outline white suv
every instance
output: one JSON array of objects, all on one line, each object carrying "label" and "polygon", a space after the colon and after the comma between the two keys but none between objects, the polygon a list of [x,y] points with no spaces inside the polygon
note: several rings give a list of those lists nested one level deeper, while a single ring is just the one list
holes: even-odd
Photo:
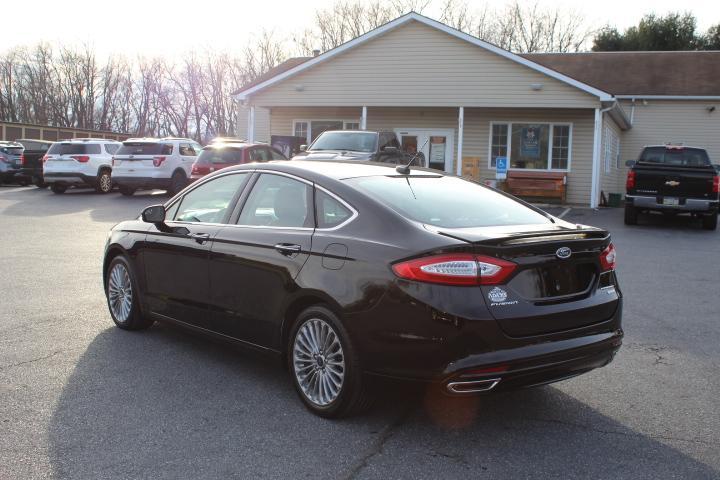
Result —
[{"label": "white suv", "polygon": [[114,180],[123,195],[131,196],[137,189],[162,189],[167,191],[170,195],[174,195],[184,188],[189,182],[192,166],[203,147],[196,142],[186,138],[133,138],[125,141],[113,157]]},{"label": "white suv", "polygon": [[43,176],[45,183],[49,184],[53,192],[59,194],[65,192],[69,186],[90,186],[100,193],[109,193],[112,189],[112,156],[122,144],[113,140],[85,138],[75,138],[54,143],[43,158]]}]

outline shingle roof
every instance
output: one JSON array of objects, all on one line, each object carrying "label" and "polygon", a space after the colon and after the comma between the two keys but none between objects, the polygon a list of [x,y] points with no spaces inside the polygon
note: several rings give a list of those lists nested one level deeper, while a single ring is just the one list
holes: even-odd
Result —
[{"label": "shingle roof", "polygon": [[236,95],[277,75],[279,75],[314,57],[292,57],[272,68],[252,81],[246,84],[238,90],[231,95]]},{"label": "shingle roof", "polygon": [[559,54],[550,53],[532,54],[524,54],[523,57],[614,95],[720,96],[720,51],[682,51],[654,52],[602,52]]}]

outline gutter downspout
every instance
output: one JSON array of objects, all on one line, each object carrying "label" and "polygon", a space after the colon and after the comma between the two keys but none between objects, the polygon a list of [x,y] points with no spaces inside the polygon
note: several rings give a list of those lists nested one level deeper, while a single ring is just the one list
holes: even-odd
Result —
[{"label": "gutter downspout", "polygon": [[458,133],[457,156],[457,161],[456,174],[461,177],[462,174],[462,163],[463,145],[464,123],[464,107],[459,107],[458,116]]},{"label": "gutter downspout", "polygon": [[631,104],[630,123],[632,125],[634,125],[634,115],[636,99],[632,97]]},{"label": "gutter downspout", "polygon": [[594,125],[594,137],[593,148],[592,167],[590,208],[596,209],[599,203],[598,198],[599,194],[600,160],[600,153],[602,136],[602,121],[604,113],[614,108],[617,101],[615,101],[611,106],[603,109],[599,108],[595,108]]}]

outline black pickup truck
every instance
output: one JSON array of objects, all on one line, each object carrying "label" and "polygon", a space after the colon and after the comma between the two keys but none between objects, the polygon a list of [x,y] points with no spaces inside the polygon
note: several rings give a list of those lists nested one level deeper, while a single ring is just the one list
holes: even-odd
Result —
[{"label": "black pickup truck", "polygon": [[628,173],[626,184],[625,224],[632,225],[637,224],[638,214],[645,211],[658,211],[669,214],[680,213],[689,213],[694,216],[702,218],[703,228],[714,231],[717,227],[720,180],[716,167],[712,165],[706,151],[702,148],[668,145],[645,147],[637,161],[627,163],[631,168]]},{"label": "black pickup truck", "polygon": [[408,164],[412,159],[412,165],[423,166],[424,162],[424,157],[422,153],[406,152],[401,150],[396,134],[391,131],[338,130],[334,131],[326,131],[319,135],[309,147],[301,146],[301,152],[291,160],[326,160],[367,161],[396,164]]},{"label": "black pickup truck", "polygon": [[53,143],[52,141],[29,139],[19,139],[15,141],[24,146],[24,162],[20,174],[26,182],[31,182],[40,188],[46,188],[47,186],[43,179],[43,158]]}]

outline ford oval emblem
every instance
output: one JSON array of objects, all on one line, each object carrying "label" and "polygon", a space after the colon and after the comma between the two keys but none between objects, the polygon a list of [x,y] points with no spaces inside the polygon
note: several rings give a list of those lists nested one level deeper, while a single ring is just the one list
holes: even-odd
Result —
[{"label": "ford oval emblem", "polygon": [[556,256],[561,259],[566,259],[570,257],[572,253],[572,250],[568,247],[560,247],[556,252]]}]

